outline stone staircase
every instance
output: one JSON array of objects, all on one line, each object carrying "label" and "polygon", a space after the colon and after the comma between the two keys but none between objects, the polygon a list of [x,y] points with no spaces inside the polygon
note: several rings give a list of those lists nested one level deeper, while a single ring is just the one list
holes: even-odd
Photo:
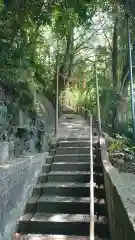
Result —
[{"label": "stone staircase", "polygon": [[[89,140],[85,139],[81,140],[68,138],[66,141],[64,139],[60,139],[57,146],[51,150],[53,154],[47,158],[47,162],[43,167],[37,183],[33,190],[33,194],[31,198],[27,203],[25,211],[23,216],[21,216],[18,223],[17,232],[26,236],[22,239],[35,239],[50,240],[54,239],[61,240],[89,240],[90,216],[90,157]],[[95,239],[109,239],[109,230],[107,218],[107,208],[105,198],[104,180],[103,176],[100,152],[97,142],[93,143],[94,163],[94,179],[95,185],[94,190],[95,200],[94,204],[95,218]],[[38,236],[38,238],[34,238],[34,236]]]}]

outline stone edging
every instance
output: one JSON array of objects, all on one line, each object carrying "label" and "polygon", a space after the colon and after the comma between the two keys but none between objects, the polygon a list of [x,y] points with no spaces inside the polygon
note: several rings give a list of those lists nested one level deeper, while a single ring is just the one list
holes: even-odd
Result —
[{"label": "stone edging", "polygon": [[100,140],[101,157],[103,164],[104,177],[105,183],[108,211],[110,228],[111,240],[127,240],[131,239],[131,240],[135,239],[135,185],[135,175],[129,173],[129,174],[120,173],[116,168],[112,166],[111,162],[109,160],[109,154],[107,153],[106,142],[105,138],[101,137]]}]

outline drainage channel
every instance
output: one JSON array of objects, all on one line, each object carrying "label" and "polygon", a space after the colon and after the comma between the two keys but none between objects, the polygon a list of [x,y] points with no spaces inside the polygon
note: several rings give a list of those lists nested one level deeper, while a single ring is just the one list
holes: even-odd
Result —
[{"label": "drainage channel", "polygon": [[[14,238],[16,240],[82,240],[86,240],[90,239],[90,145],[88,139],[81,140],[73,139],[65,141],[61,138],[55,150],[53,150],[54,156],[49,156],[46,163],[43,167],[37,183],[33,190],[32,196],[27,203],[23,216],[21,216],[18,222],[16,234]],[[103,169],[101,161],[101,157],[99,143],[95,142],[93,145],[93,158],[94,162],[93,167],[94,191],[94,240],[109,240],[109,230],[107,210],[104,183]]]}]

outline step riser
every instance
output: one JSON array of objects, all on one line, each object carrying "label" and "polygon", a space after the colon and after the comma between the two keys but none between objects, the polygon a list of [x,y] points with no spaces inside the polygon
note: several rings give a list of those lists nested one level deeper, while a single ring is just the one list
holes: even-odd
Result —
[{"label": "step riser", "polygon": [[[75,222],[76,223],[68,222],[63,223],[59,222],[52,222],[54,223],[47,222],[43,223],[45,222],[32,221],[34,222],[20,222],[18,226],[18,233],[33,233],[34,235],[35,231],[37,234],[58,234],[69,235],[73,235],[80,236],[78,235],[88,236],[89,234],[89,223],[83,222],[85,223],[81,223]],[[108,224],[95,224],[95,231],[98,237],[104,237],[102,238],[108,237],[109,234],[108,229]]]},{"label": "step riser", "polygon": [[[67,187],[43,187],[45,188],[36,189],[36,187],[33,191],[33,196],[41,196],[41,194],[45,195],[48,196],[46,195],[59,196],[64,196],[81,197],[89,197],[90,195],[90,188],[88,187],[83,188],[75,187],[65,188]],[[103,198],[105,197],[105,193],[104,189],[99,189],[95,188],[94,191],[94,196],[97,198]]]},{"label": "step riser", "polygon": [[38,212],[59,213],[65,213],[72,214],[76,213],[81,214],[88,214],[89,212],[89,203],[75,203],[71,202],[67,203],[63,202],[57,203],[59,202],[53,203],[50,202],[48,203],[41,202],[37,204],[37,210]]},{"label": "step riser", "polygon": [[[104,180],[103,176],[99,176],[94,174],[94,182],[100,185],[103,185],[104,184]],[[38,183],[46,183],[48,180],[48,176],[45,175],[44,177],[44,175],[42,176],[43,175],[39,176],[38,181]],[[53,176],[53,180],[55,177],[56,176]],[[63,177],[65,180],[65,175]],[[49,179],[50,181],[50,176]],[[89,179],[88,180],[89,182]],[[67,183],[67,180],[66,181]]]},{"label": "step riser", "polygon": [[70,162],[89,162],[90,160],[90,156],[89,155],[85,156],[81,155],[77,156],[78,155],[74,156],[70,155],[72,156],[64,155],[66,156],[60,156],[62,155],[58,156],[57,155],[55,156],[54,157],[54,162],[63,162],[61,161]]},{"label": "step riser", "polygon": [[55,182],[77,182],[88,183],[90,180],[90,174],[82,175],[81,174],[77,175],[72,175],[72,173],[69,175],[54,175],[56,174],[52,175],[48,175],[48,181]]},{"label": "step riser", "polygon": [[79,197],[89,197],[90,195],[90,189],[88,188],[74,188],[76,187],[72,188],[71,187],[69,188],[44,188],[43,191],[43,195],[49,195],[64,196]]},{"label": "step riser", "polygon": [[88,236],[89,234],[89,223],[58,223],[42,222],[43,223],[35,222],[30,222],[26,223],[24,222],[20,222],[18,228],[18,233],[34,233],[36,232],[38,234],[52,234],[74,235],[78,235]]},{"label": "step riser", "polygon": [[[62,142],[58,143],[57,147],[59,148],[66,147],[64,148],[69,147],[80,147],[81,148],[86,147],[90,147],[90,142],[88,141],[81,141],[83,142],[79,141],[74,142],[76,141],[70,141],[68,142]],[[93,148],[97,148],[97,143],[93,143]]]},{"label": "step riser", "polygon": [[86,147],[90,147],[90,142],[64,142],[66,143],[63,142],[62,144],[62,142],[58,144],[58,148],[62,148],[65,147],[63,148],[70,147],[80,147],[81,148]]},{"label": "step riser", "polygon": [[[39,202],[37,203],[28,203],[26,206],[25,214],[26,213],[33,213],[37,211],[41,213],[52,213],[57,214],[55,213],[72,214],[89,214],[90,208],[90,204],[88,203],[82,203],[76,202],[78,203],[70,202],[46,202]],[[95,214],[97,214],[103,216],[103,215],[107,216],[106,204],[101,204],[101,205],[97,203],[94,204],[94,208]]]},{"label": "step riser", "polygon": [[59,138],[59,142],[66,141],[70,142],[70,141],[72,142],[75,141],[73,142],[78,141],[87,141],[91,140],[88,138],[81,138],[83,137],[80,138],[69,137],[65,138]]},{"label": "step riser", "polygon": [[[40,238],[43,240],[89,240],[89,237],[87,236],[79,236],[81,235],[77,236],[71,235],[67,235],[51,234],[45,234],[47,235],[40,234]],[[24,239],[26,240],[26,239],[29,240],[37,240],[37,236],[39,239],[39,234],[35,234],[23,235],[21,234],[22,237],[26,237],[23,239],[19,239],[20,240],[24,240]],[[101,239],[101,238],[98,240],[108,240],[106,239]]]},{"label": "step riser", "polygon": [[71,163],[67,164],[61,164],[63,163],[59,164],[54,164],[56,163],[52,164],[51,169],[51,171],[88,171],[90,170],[90,166],[89,162],[87,165],[87,163],[77,164],[69,164]]},{"label": "step riser", "polygon": [[[58,171],[65,171],[63,172],[69,171],[73,172],[74,171],[90,171],[90,164],[69,164],[71,163],[67,164],[55,164],[55,163],[51,165],[51,170],[52,172],[55,171],[53,172]],[[100,173],[102,173],[102,165],[96,165],[95,163],[94,167],[94,171]],[[45,168],[43,165],[43,169],[42,172],[45,173],[43,172],[48,172],[48,170],[45,165]]]},{"label": "step riser", "polygon": [[[70,162],[68,163],[73,162],[86,163],[90,162],[90,155],[85,155],[87,156],[83,155],[73,155],[75,156],[71,155],[67,155],[63,156],[61,155],[58,155],[54,156],[54,157],[53,161],[50,162],[53,163],[51,162],[57,163],[64,162]],[[102,163],[101,160],[101,159],[95,157],[97,156],[93,155],[93,162],[96,163]],[[49,160],[48,163],[50,163]]]},{"label": "step riser", "polygon": [[62,155],[61,154],[63,155],[64,154],[90,154],[90,148],[60,148],[62,149],[58,148],[56,150],[56,154]]}]

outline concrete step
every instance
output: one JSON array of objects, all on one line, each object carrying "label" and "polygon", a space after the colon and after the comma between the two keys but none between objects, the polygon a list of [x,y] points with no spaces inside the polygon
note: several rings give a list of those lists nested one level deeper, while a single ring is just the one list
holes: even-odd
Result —
[{"label": "concrete step", "polygon": [[[54,196],[40,196],[42,197],[37,197],[37,199],[33,198],[33,197],[27,202],[26,206],[25,213],[33,213],[37,211],[42,213],[46,212],[47,213],[52,213],[57,214],[55,213],[74,214],[88,214],[90,210],[90,198],[88,197],[76,197]],[[94,208],[95,214],[103,216],[106,216],[107,212],[105,201],[104,199],[100,199],[100,200],[95,198],[94,203]]]},{"label": "concrete step", "polygon": [[60,154],[58,155],[63,154],[90,154],[90,148],[88,147],[67,147],[63,148],[65,147],[60,148],[60,147],[56,149],[56,154]]},{"label": "concrete step", "polygon": [[77,141],[88,141],[91,139],[84,137],[79,137],[81,138],[77,137],[78,138],[70,137],[64,137],[66,138],[62,137],[64,138],[59,138],[59,142],[66,141],[70,142],[71,140],[71,142],[74,141],[74,142]]},{"label": "concrete step", "polygon": [[82,162],[86,162],[90,161],[90,154],[65,154],[67,155],[63,154],[59,155],[60,154],[56,154],[54,157],[54,162],[63,162],[61,161],[70,162],[78,162],[76,161]]},{"label": "concrete step", "polygon": [[90,181],[90,172],[88,171],[75,171],[69,172],[65,171],[67,172],[61,171],[53,171],[48,173],[48,181],[55,182],[79,182],[86,183]]},{"label": "concrete step", "polygon": [[[90,183],[78,183],[68,182],[64,183],[60,182],[61,183],[55,182],[46,182],[48,183],[43,184],[45,183],[38,184],[34,187],[33,194],[33,196],[49,195],[56,196],[60,196],[85,197],[89,197],[90,195]],[[105,196],[105,191],[103,186],[102,185],[99,187],[95,186],[94,191],[94,196],[97,198],[104,198]]]},{"label": "concrete step", "polygon": [[78,140],[74,141],[65,141],[67,140],[58,142],[58,148],[69,147],[90,147],[90,141],[88,140],[89,141],[86,140],[82,141]]},{"label": "concrete step", "polygon": [[[82,163],[78,162],[56,162],[52,163],[51,167],[51,171],[90,171],[90,163],[88,162],[83,162],[85,163],[81,162]],[[94,163],[94,171],[98,172],[102,172],[102,164],[100,164]],[[43,165],[42,172],[44,172],[44,167]],[[45,167],[45,172],[47,171],[46,168],[46,164]]]},{"label": "concrete step", "polygon": [[84,215],[64,214],[54,214],[40,213],[38,212],[33,215],[31,219],[29,219],[29,214],[28,217],[28,222],[26,216],[26,214],[22,219],[21,218],[18,227],[18,231],[16,232],[23,233],[32,233],[49,234],[53,234],[74,235],[81,235],[88,236],[89,234],[89,215]]},{"label": "concrete step", "polygon": [[58,196],[43,196],[39,198],[37,202],[37,210],[41,212],[56,213],[64,213],[71,214],[76,213],[81,214],[85,214],[89,213],[89,201],[90,201],[89,197],[83,197],[79,198]]},{"label": "concrete step", "polygon": [[[89,240],[89,236],[75,236],[59,235],[51,235],[53,234],[49,235],[35,234],[21,235],[23,234],[18,234],[15,236],[14,234],[13,239],[14,240]],[[95,236],[95,240],[111,240],[108,238],[96,238]]]},{"label": "concrete step", "polygon": [[[80,214],[54,214],[40,213],[38,212],[33,215],[29,214],[27,214],[21,217],[19,223],[18,228],[18,232],[21,233],[30,233],[51,234],[60,234],[67,235],[67,234],[72,236],[73,234],[77,236],[79,235],[88,236],[89,234],[89,216],[88,214],[84,215]],[[108,222],[105,220],[97,220],[95,215],[95,231],[97,234],[97,236],[104,237],[108,236]]]},{"label": "concrete step", "polygon": [[[15,236],[14,234],[13,240],[89,240],[89,236],[77,236],[73,235],[71,236],[65,235],[53,235],[55,234],[51,235],[53,234],[48,235],[36,234],[30,234],[26,235],[22,234],[18,234]],[[107,239],[97,239],[100,240],[109,240]]]},{"label": "concrete step", "polygon": [[67,162],[56,162],[58,163],[53,163],[51,166],[51,171],[77,171],[75,170],[80,171],[89,171],[90,169],[90,163],[88,162],[83,163],[77,162],[69,162],[71,163]]},{"label": "concrete step", "polygon": [[[88,137],[82,137],[82,135],[79,139],[79,137],[74,138],[76,137],[64,137],[66,138],[62,137],[64,138],[59,138],[59,142],[68,141],[68,142],[72,142],[75,141],[73,142],[79,141],[83,142],[84,141],[90,141],[90,138]],[[93,144],[96,143],[100,142],[99,141],[99,137],[95,136],[93,136]]]},{"label": "concrete step", "polygon": [[[62,140],[64,141],[59,141],[57,146],[58,148],[61,147],[59,148],[66,147],[90,147],[90,140],[78,140],[74,141],[74,140],[69,141],[67,140]],[[96,142],[94,143],[93,144],[94,149],[96,147],[97,147],[98,142]]]},{"label": "concrete step", "polygon": [[[60,182],[62,181],[63,182],[67,181],[68,176],[67,175],[71,174],[73,177],[73,183],[74,181],[75,175],[80,174],[84,176],[85,175],[87,175],[86,180],[88,179],[87,183],[88,182],[89,182],[90,177],[90,173],[89,171],[87,172],[78,172],[78,171],[74,173],[75,172],[64,172],[64,174],[61,170],[60,173],[58,170],[59,176],[59,178],[57,172],[50,172],[49,174],[45,173],[41,173],[39,177],[38,178],[38,183],[46,183],[48,181],[48,177],[49,175],[49,181],[56,182],[58,182],[58,178],[61,179]],[[94,172],[94,182],[99,185],[105,184],[104,183],[104,178],[102,173],[97,174],[99,173]],[[72,180],[72,177],[69,178]],[[83,180],[82,178],[82,182],[83,184]],[[53,180],[50,180],[51,179],[53,178]],[[84,179],[85,181],[85,176]],[[80,180],[80,177],[79,178]]]},{"label": "concrete step", "polygon": [[[90,162],[90,155],[88,154],[83,155],[79,154],[69,154],[64,155],[55,155],[54,158],[54,162],[53,160],[54,164],[56,162],[65,162],[63,161],[68,162],[81,162],[79,163],[84,162]],[[101,163],[101,158],[99,158],[94,155],[93,156],[93,162],[96,163]]]}]

